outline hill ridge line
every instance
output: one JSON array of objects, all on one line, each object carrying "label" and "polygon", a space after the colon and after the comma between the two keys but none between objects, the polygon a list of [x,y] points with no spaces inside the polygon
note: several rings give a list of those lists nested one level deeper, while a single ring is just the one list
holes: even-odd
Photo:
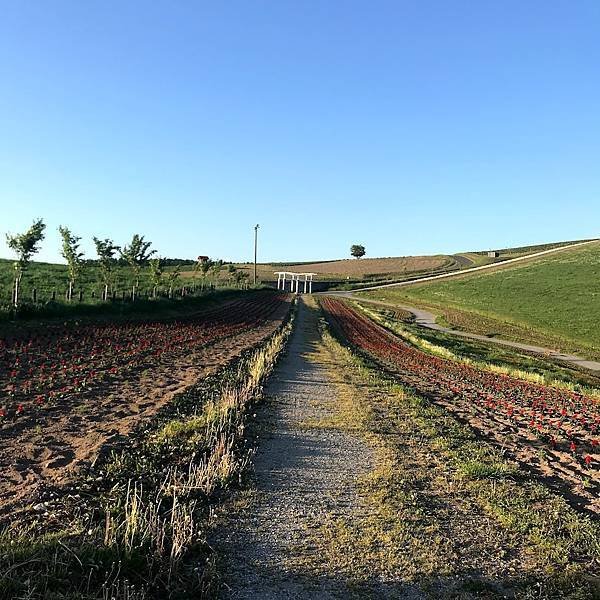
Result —
[{"label": "hill ridge line", "polygon": [[[416,279],[405,281],[392,283],[378,284],[372,286],[354,289],[351,292],[361,291],[371,291],[391,287],[401,287],[420,283],[430,281],[465,275],[476,271],[480,271],[503,267],[508,265],[557,252],[574,248],[600,241],[600,239],[595,239],[564,246],[553,248],[527,255],[518,257],[497,263],[493,263],[470,268],[454,272],[428,276]],[[347,295],[349,291],[341,292],[333,292],[326,292],[327,295]]]}]

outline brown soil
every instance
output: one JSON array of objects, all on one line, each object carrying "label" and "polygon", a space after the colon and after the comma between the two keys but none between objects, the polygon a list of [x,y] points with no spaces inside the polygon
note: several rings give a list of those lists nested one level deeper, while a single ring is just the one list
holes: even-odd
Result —
[{"label": "brown soil", "polygon": [[362,277],[369,274],[393,274],[404,275],[410,273],[440,269],[450,262],[448,256],[416,256],[414,257],[379,258],[348,259],[328,262],[321,262],[273,268],[273,270],[287,270],[293,272],[311,272],[323,275]]},{"label": "brown soil", "polygon": [[21,506],[35,502],[44,484],[59,486],[67,482],[74,472],[93,462],[101,451],[105,452],[123,443],[129,433],[144,419],[151,417],[177,394],[271,334],[279,326],[289,307],[288,303],[282,303],[277,310],[257,326],[214,341],[190,353],[164,356],[154,365],[116,380],[88,394],[58,402],[42,414],[26,421],[5,426],[0,432],[0,520]]},{"label": "brown soil", "polygon": [[535,475],[546,485],[564,497],[572,506],[589,514],[600,515],[600,474],[597,469],[588,469],[569,452],[565,450],[552,450],[527,427],[526,419],[512,421],[501,414],[484,410],[476,405],[450,393],[446,393],[413,374],[402,371],[387,363],[389,368],[399,374],[402,381],[408,384],[421,394],[426,396],[468,425],[483,438],[493,443],[518,462],[524,471]]}]

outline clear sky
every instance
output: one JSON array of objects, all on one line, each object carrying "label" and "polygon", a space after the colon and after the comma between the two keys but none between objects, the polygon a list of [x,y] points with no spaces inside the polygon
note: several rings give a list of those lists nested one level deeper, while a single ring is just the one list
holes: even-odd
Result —
[{"label": "clear sky", "polygon": [[58,224],[66,224],[84,238],[84,249],[92,256],[91,236],[110,237],[123,244],[135,231],[145,235],[165,257],[191,257],[201,255],[251,261],[254,223],[261,223],[259,260],[303,260],[345,257],[352,242],[365,244],[369,257],[448,252],[600,236],[600,2],[596,0],[438,0],[337,0],[118,1],[0,0],[0,256],[9,256],[4,233],[24,230],[35,217],[44,217],[49,229],[40,259],[58,260]]}]

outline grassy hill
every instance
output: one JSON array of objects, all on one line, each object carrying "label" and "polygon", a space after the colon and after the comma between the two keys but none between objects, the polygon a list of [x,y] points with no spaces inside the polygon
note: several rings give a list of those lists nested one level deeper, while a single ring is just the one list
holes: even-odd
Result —
[{"label": "grassy hill", "polygon": [[406,287],[365,293],[372,298],[381,299],[395,303],[411,303],[436,309],[448,323],[455,327],[486,334],[550,344],[566,350],[580,351],[591,356],[600,356],[600,241],[588,245],[490,271],[468,274],[454,278]]},{"label": "grassy hill", "polygon": [[[311,272],[316,274],[316,279],[331,281],[344,281],[348,280],[357,281],[384,279],[388,277],[398,277],[456,269],[458,265],[452,257],[445,255],[434,255],[430,256],[417,256],[386,258],[371,258],[338,260],[306,263],[275,263],[261,264],[257,266],[257,273],[259,278],[264,281],[275,280],[274,271]],[[239,264],[239,268],[243,269],[252,275],[253,271],[253,264]]]}]

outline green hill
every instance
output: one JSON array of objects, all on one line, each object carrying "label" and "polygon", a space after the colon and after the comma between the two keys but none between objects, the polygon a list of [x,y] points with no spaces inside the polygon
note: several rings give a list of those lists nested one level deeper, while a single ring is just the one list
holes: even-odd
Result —
[{"label": "green hill", "polygon": [[455,278],[399,288],[394,288],[366,293],[369,297],[396,303],[416,304],[434,309],[452,326],[485,334],[554,345],[565,350],[580,351],[591,356],[600,356],[600,241],[582,247],[564,250],[548,256],[484,272],[465,274]]}]

